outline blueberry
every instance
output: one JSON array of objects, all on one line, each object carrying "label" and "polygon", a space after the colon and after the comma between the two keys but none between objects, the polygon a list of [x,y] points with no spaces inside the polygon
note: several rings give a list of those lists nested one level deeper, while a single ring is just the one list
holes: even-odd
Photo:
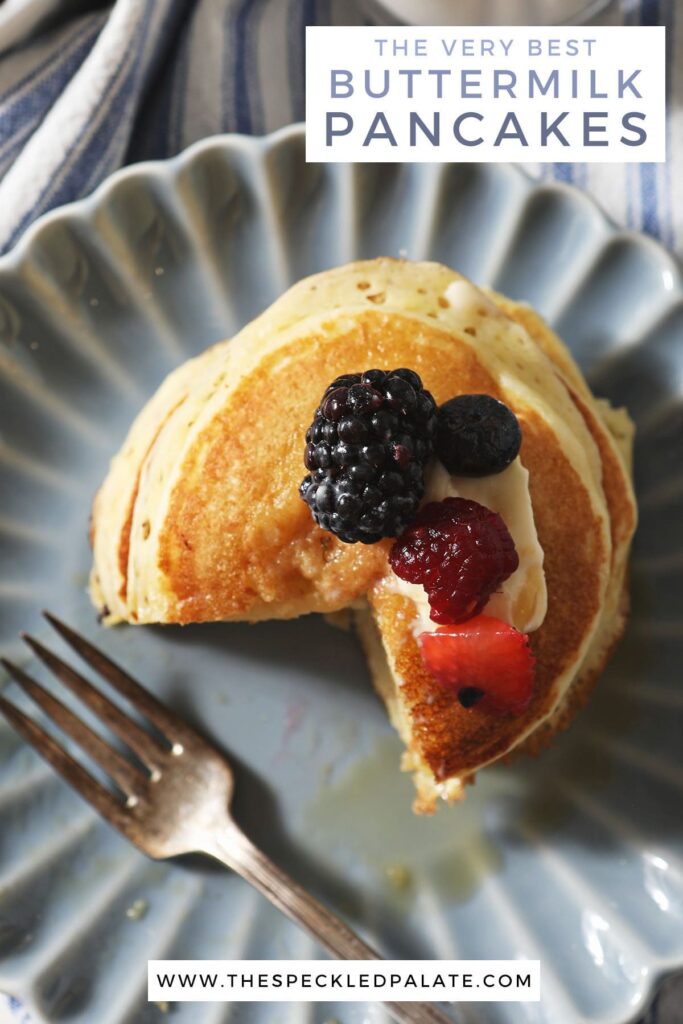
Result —
[{"label": "blueberry", "polygon": [[439,408],[436,438],[436,454],[447,470],[456,475],[479,477],[498,473],[505,469],[518,455],[521,443],[521,431],[516,416],[505,404],[487,394],[460,395],[445,403]]}]

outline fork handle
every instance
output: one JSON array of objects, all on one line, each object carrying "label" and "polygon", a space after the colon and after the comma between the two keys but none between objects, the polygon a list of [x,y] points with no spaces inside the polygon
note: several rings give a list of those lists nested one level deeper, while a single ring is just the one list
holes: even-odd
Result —
[{"label": "fork handle", "polygon": [[[356,960],[383,960],[381,956],[357,936],[344,922],[281,870],[259,849],[247,837],[237,826],[233,824],[218,831],[210,848],[206,848],[205,852],[239,874],[268,898],[270,902],[297,924],[301,925],[337,959]],[[453,1020],[429,1003],[411,1002],[407,1003],[385,1002],[384,1006],[399,1024],[453,1024]]]}]

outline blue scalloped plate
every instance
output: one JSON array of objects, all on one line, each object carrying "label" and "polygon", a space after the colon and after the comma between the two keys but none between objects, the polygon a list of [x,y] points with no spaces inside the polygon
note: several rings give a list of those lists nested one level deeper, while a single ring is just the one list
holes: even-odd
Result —
[{"label": "blue scalloped plate", "polygon": [[[206,140],[170,163],[135,166],[115,175],[90,198],[45,217],[0,264],[0,648],[15,657],[25,657],[14,638],[20,629],[42,630],[38,609],[47,604],[88,634],[235,756],[239,766],[237,817],[274,858],[346,917],[389,957],[529,957],[543,960],[542,1004],[502,1004],[456,1010],[465,1022],[623,1024],[643,1009],[660,974],[683,964],[683,695],[679,685],[683,646],[683,292],[679,268],[655,242],[616,230],[585,196],[567,187],[536,185],[514,166],[306,166],[302,130],[294,127],[262,140],[231,137]],[[597,391],[629,407],[637,421],[636,472],[642,518],[633,559],[633,612],[629,631],[589,707],[543,758],[485,772],[465,803],[430,820],[412,818],[410,780],[397,772],[400,749],[372,689],[355,640],[314,618],[255,626],[102,630],[84,592],[89,563],[87,524],[90,499],[136,411],[173,366],[244,324],[300,276],[356,258],[382,254],[437,259],[540,309],[571,345]],[[38,1023],[138,1024],[163,1020],[161,1009],[145,1004],[147,958],[309,957],[320,951],[241,880],[200,860],[161,865],[147,861],[95,817],[4,725],[0,725],[0,988],[22,1000]],[[360,1004],[301,1006],[179,1004],[172,1012],[177,1024],[225,1021],[367,1021],[369,1008]]]}]

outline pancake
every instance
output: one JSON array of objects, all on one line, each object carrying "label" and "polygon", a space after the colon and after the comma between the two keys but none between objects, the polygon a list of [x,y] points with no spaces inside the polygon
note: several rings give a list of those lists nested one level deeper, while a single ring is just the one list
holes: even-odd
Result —
[{"label": "pancake", "polygon": [[[406,745],[405,767],[416,774],[418,811],[432,811],[438,797],[457,799],[479,768],[523,747],[533,753],[568,721],[601,668],[625,621],[625,565],[636,516],[628,469],[632,429],[627,416],[597,401],[562,343],[530,308],[476,288],[449,268],[436,264],[382,259],[351,264],[301,281],[230,341],[216,345],[172,374],[139,416],[97,496],[93,512],[92,596],[106,622],[157,623],[258,620],[353,609],[375,682]],[[304,435],[327,384],[339,374],[400,365],[416,370],[439,404],[459,394],[486,393],[502,400],[516,413],[522,432],[521,461],[543,560],[545,617],[529,638],[537,662],[533,699],[522,716],[497,716],[478,707],[465,709],[425,670],[414,633],[420,610],[410,596],[397,592],[387,558],[391,538],[369,545],[347,544],[316,525],[298,493]]]}]

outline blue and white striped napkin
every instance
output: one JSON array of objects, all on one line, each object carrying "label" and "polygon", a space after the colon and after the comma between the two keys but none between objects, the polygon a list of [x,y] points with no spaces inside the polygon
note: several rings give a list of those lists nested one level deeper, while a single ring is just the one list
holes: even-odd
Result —
[{"label": "blue and white striped napkin", "polygon": [[[0,6],[0,252],[11,246],[34,219],[47,210],[87,194],[113,170],[134,160],[170,157],[198,139],[221,132],[264,133],[304,117],[304,29],[307,24],[365,24],[373,19],[365,0],[117,0],[108,6],[92,0],[6,0]],[[683,5],[680,0],[615,0],[599,20],[604,24],[668,24],[670,107],[668,126],[670,158],[666,165],[535,165],[529,169],[539,177],[571,181],[593,194],[618,223],[652,234],[683,255]]]},{"label": "blue and white striped napkin", "polygon": [[0,1024],[33,1024],[32,1018],[20,1001],[13,997],[7,996],[0,993]]}]

